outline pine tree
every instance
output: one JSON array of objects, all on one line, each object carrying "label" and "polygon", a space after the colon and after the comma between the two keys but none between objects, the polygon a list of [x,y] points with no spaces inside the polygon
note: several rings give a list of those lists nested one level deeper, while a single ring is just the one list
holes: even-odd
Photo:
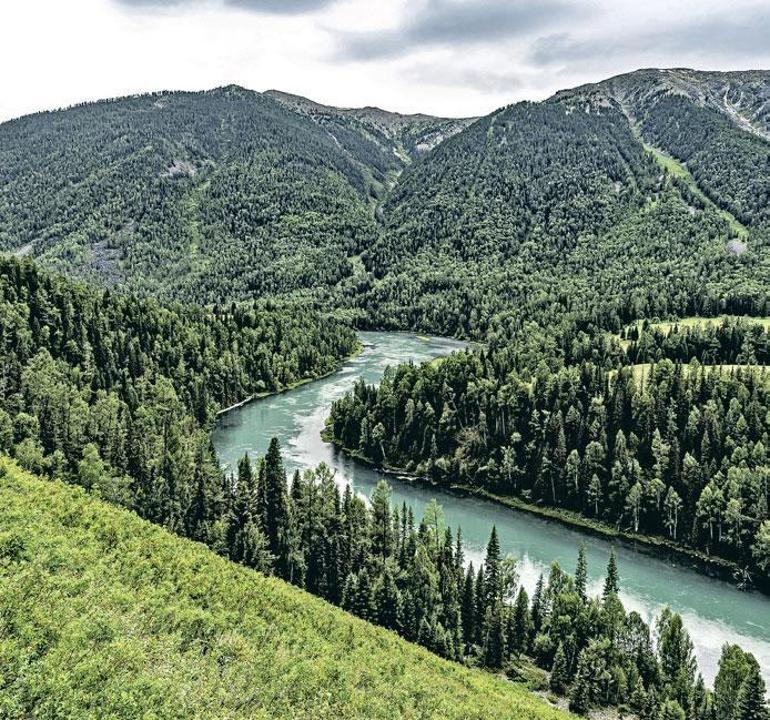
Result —
[{"label": "pine tree", "polygon": [[744,652],[738,645],[730,644],[725,644],[722,649],[718,672],[714,681],[714,702],[715,720],[732,720],[735,711],[738,694],[749,669],[751,662],[756,662],[750,654]]},{"label": "pine tree", "polygon": [[662,679],[666,687],[668,697],[677,700],[686,713],[689,712],[693,688],[695,680],[696,662],[693,653],[693,645],[688,633],[684,627],[680,616],[665,608],[657,622],[658,642],[658,652],[660,659],[660,666]]},{"label": "pine tree", "polygon": [[271,572],[274,560],[268,549],[267,539],[255,521],[250,520],[236,532],[233,552],[238,561],[263,573],[267,574]]},{"label": "pine tree", "polygon": [[289,515],[287,484],[278,438],[272,438],[269,445],[263,464],[264,470],[265,532],[268,542],[268,550],[276,559],[276,570],[281,577],[288,579],[290,574]]},{"label": "pine tree", "polygon": [[569,683],[568,666],[566,657],[563,646],[560,642],[554,658],[549,684],[551,690],[560,695],[564,694]]},{"label": "pine tree", "polygon": [[375,619],[377,623],[389,629],[400,631],[403,611],[401,594],[397,586],[393,571],[388,562],[381,575],[375,584],[373,591]]},{"label": "pine tree", "polygon": [[529,609],[528,597],[525,589],[521,587],[517,595],[512,614],[511,631],[508,636],[509,648],[509,654],[527,653],[529,651],[531,638],[533,634],[533,627],[532,620]]},{"label": "pine tree", "polygon": [[585,544],[581,544],[578,553],[577,565],[575,575],[575,589],[579,596],[584,603],[587,599],[587,568],[586,549]]},{"label": "pine tree", "polygon": [[497,602],[502,600],[502,582],[500,548],[496,528],[493,524],[489,541],[487,547],[484,565],[484,582],[485,604],[490,606]]},{"label": "pine tree", "polygon": [[538,633],[542,627],[545,609],[544,588],[544,577],[540,573],[536,586],[532,601],[531,616],[533,628],[533,634]]},{"label": "pine tree", "polygon": [[464,582],[461,606],[461,617],[463,636],[464,641],[467,649],[474,644],[476,639],[476,627],[475,623],[476,611],[476,600],[474,570],[472,562],[468,567]]},{"label": "pine tree", "polygon": [[761,675],[758,663],[752,663],[740,688],[735,709],[734,720],[768,720],[770,713],[766,698],[766,687]]},{"label": "pine tree", "polygon": [[482,644],[484,636],[486,611],[487,606],[486,601],[485,585],[484,566],[482,565],[479,569],[475,581],[475,632],[476,636],[475,641],[478,645]]},{"label": "pine tree", "polygon": [[670,700],[670,699],[663,702],[660,708],[658,716],[659,720],[685,720],[685,712],[676,700]]},{"label": "pine tree", "polygon": [[504,613],[504,605],[500,600],[486,608],[484,627],[485,625],[483,648],[484,663],[487,668],[498,669],[502,667],[505,657],[507,647],[505,634],[506,624]]},{"label": "pine tree", "polygon": [[372,520],[371,541],[373,555],[383,563],[392,551],[392,528],[390,512],[391,489],[384,480],[380,480],[372,492],[371,499],[371,516]]},{"label": "pine tree", "polygon": [[573,683],[569,698],[569,709],[573,712],[580,715],[585,715],[591,706],[590,669],[582,652],[578,660],[578,664],[574,682]]},{"label": "pine tree", "polygon": [[611,595],[617,595],[619,592],[619,576],[614,549],[611,549],[607,567],[607,571],[603,591],[603,598],[606,599]]}]

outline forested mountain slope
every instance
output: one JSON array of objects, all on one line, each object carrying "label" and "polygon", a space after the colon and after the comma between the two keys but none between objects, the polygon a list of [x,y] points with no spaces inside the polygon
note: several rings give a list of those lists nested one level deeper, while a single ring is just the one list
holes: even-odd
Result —
[{"label": "forested mountain slope", "polygon": [[512,104],[476,121],[400,115],[373,108],[337,109],[276,91],[260,94],[232,86],[202,93],[165,93],[119,99],[26,117],[0,125],[0,248],[33,255],[49,266],[133,291],[206,303],[307,292],[328,308],[348,308],[360,324],[482,336],[494,325],[512,326],[531,319],[547,325],[566,312],[585,314],[615,327],[639,317],[728,312],[763,314],[768,310],[763,278],[770,274],[768,215],[770,179],[767,72],[709,73],[683,70],[646,70],[560,93],[545,102]]},{"label": "forested mountain slope", "polygon": [[[519,103],[490,114],[447,141],[405,171],[384,206],[385,230],[362,258],[375,278],[361,301],[376,322],[437,327],[445,332],[482,333],[496,314],[513,309],[516,318],[548,323],[565,312],[580,312],[611,324],[621,319],[726,310],[763,314],[768,304],[763,279],[770,272],[766,212],[770,179],[770,142],[740,126],[724,108],[666,82],[667,71],[646,71],[559,94],[544,103]],[[738,73],[736,82],[755,91],[744,103],[753,107],[752,120],[759,128],[769,86],[768,74],[751,74],[751,82]],[[692,177],[691,184],[663,168],[672,157],[684,162]],[[724,74],[722,84],[732,82],[733,74]]]},{"label": "forested mountain slope", "polygon": [[634,73],[556,95],[563,101],[579,101],[591,103],[610,100],[619,104],[645,140],[685,163],[698,184],[710,198],[751,228],[762,228],[767,234],[770,199],[770,71],[754,71],[726,73],[683,70],[656,71]]},{"label": "forested mountain slope", "polygon": [[389,170],[377,145],[364,140],[342,149],[332,136],[309,119],[291,111],[269,97],[233,86],[202,93],[164,93],[124,98],[25,117],[0,126],[0,248],[33,255],[54,268],[131,290],[202,302],[236,299],[337,282],[351,271],[346,257],[366,247],[375,232],[369,198],[384,181]]},{"label": "forested mountain slope", "polygon": [[[770,143],[765,137],[770,74],[648,70],[559,93],[544,103],[518,103],[481,119],[406,169],[384,206],[385,229],[361,258],[375,278],[356,301],[377,324],[414,325],[485,338],[486,348],[418,368],[407,365],[386,376],[378,388],[359,387],[333,407],[329,433],[341,445],[376,462],[426,475],[443,484],[460,484],[582,514],[618,530],[667,538],[669,542],[725,558],[766,588],[770,579],[770,520],[768,516],[768,376],[766,370],[738,366],[770,364],[764,317],[770,313],[767,279],[770,275]],[[632,320],[692,316],[693,323],[670,331],[630,325]],[[726,313],[755,317],[756,323],[734,318],[703,328],[697,319]]]},{"label": "forested mountain slope", "polygon": [[11,720],[33,717],[122,718],[151,717],[176,718],[512,718],[523,720],[558,720],[569,716],[507,681],[442,660],[384,630],[357,619],[300,590],[219,558],[201,545],[186,541],[60,482],[36,479],[0,458],[0,642],[4,666],[0,678],[0,713]]}]

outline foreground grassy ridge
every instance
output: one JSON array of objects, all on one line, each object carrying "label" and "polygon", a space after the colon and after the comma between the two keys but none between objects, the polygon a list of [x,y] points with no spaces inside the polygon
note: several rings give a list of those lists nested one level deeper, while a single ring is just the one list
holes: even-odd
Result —
[{"label": "foreground grassy ridge", "polygon": [[507,681],[442,660],[388,632],[357,619],[297,589],[226,561],[198,544],[178,538],[128,513],[96,500],[78,488],[35,478],[0,458],[0,718],[276,718],[503,718],[561,720],[569,717]]}]

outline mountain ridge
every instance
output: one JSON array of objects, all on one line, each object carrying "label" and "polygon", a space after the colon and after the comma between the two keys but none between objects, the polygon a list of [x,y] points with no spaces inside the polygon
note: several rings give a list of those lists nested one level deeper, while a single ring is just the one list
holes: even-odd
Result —
[{"label": "mountain ridge", "polygon": [[[519,294],[539,308],[515,312],[540,315],[544,296],[530,290],[546,274],[549,287],[599,268],[598,284],[620,282],[612,303],[623,303],[639,282],[619,278],[629,257],[655,253],[654,237],[673,232],[670,250],[685,266],[687,294],[746,295],[745,280],[758,276],[769,232],[770,146],[762,134],[770,124],[770,74],[766,71],[714,72],[646,69],[560,92],[541,102],[515,102],[478,119],[451,119],[394,113],[376,108],[336,108],[275,90],[259,93],[232,84],[204,92],[156,93],[82,106],[0,124],[0,248],[34,256],[48,267],[143,294],[207,304],[264,296],[303,296],[329,309],[350,311],[359,324],[466,334],[515,307]],[[586,276],[568,304],[583,303],[597,284]],[[730,241],[744,264],[721,266]],[[610,229],[635,226],[625,243],[609,238]],[[650,287],[656,285],[646,259],[637,269]],[[453,295],[447,308],[440,296]]]}]

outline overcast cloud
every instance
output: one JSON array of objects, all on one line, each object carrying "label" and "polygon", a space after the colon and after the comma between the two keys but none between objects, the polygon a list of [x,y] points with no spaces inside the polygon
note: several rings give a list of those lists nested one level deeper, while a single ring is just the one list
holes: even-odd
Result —
[{"label": "overcast cloud", "polygon": [[70,0],[8,0],[0,5],[0,120],[81,101],[163,89],[203,89],[234,82],[256,90],[276,88],[332,104],[348,106],[375,105],[405,112],[425,112],[453,116],[479,115],[520,99],[541,99],[558,90],[642,67],[692,67],[704,69],[770,68],[770,4],[764,0],[645,0],[385,0]]}]

